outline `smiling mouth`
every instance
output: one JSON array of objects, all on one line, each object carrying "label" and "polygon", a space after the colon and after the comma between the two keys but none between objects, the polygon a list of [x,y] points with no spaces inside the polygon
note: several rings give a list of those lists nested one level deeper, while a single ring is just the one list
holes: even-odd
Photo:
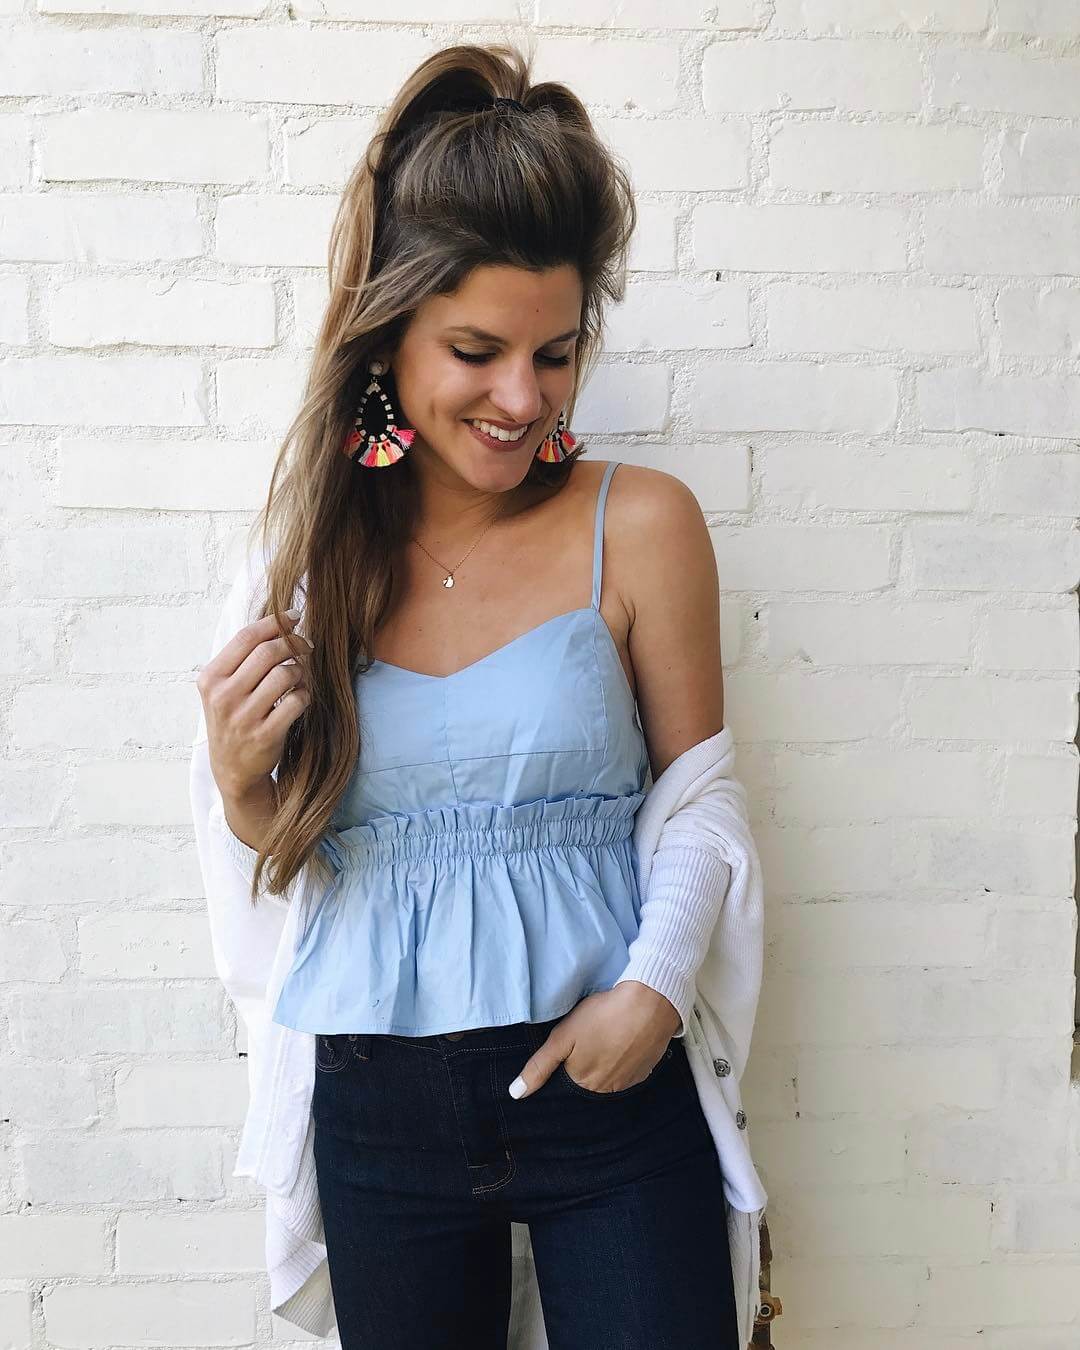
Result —
[{"label": "smiling mouth", "polygon": [[530,423],[525,425],[516,435],[500,435],[498,427],[489,432],[485,430],[476,423],[484,419],[463,419],[466,425],[475,431],[478,435],[501,445],[509,446],[518,444],[527,437],[534,424]]}]

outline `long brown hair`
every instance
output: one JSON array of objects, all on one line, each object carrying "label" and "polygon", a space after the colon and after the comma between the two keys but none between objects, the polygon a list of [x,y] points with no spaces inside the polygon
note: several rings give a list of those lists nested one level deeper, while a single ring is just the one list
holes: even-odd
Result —
[{"label": "long brown hair", "polygon": [[[325,863],[317,847],[356,765],[361,741],[354,680],[370,663],[373,636],[389,608],[395,555],[413,531],[418,497],[409,455],[382,469],[359,469],[342,452],[376,352],[394,351],[414,311],[429,297],[453,293],[479,264],[509,265],[539,271],[573,263],[581,276],[583,300],[572,394],[566,409],[568,425],[581,387],[600,355],[604,298],[623,299],[628,246],[637,219],[629,176],[597,136],[582,102],[560,82],[529,83],[533,54],[501,44],[447,46],[421,63],[402,86],[345,186],[329,239],[329,298],[315,344],[303,400],[277,455],[266,504],[252,525],[266,563],[265,600],[251,618],[282,614],[301,597],[305,632],[315,644],[307,662],[310,703],[289,729],[277,773],[276,809],[263,838],[250,894],[282,894],[310,858]],[[559,488],[582,445],[556,465],[534,459],[525,480]],[[517,99],[529,112],[490,105],[493,96]]]}]

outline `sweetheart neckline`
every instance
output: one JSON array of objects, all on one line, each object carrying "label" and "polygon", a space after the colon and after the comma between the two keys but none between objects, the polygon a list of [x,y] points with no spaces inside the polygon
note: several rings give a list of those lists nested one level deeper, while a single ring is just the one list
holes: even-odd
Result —
[{"label": "sweetheart neckline", "polygon": [[452,680],[475,669],[505,652],[518,643],[559,621],[569,619],[584,613],[594,614],[610,644],[626,688],[632,699],[636,702],[613,635],[607,623],[596,606],[589,605],[555,615],[520,634],[483,656],[452,672],[442,675],[429,674],[372,657],[370,668],[380,666],[421,680],[444,682]]}]

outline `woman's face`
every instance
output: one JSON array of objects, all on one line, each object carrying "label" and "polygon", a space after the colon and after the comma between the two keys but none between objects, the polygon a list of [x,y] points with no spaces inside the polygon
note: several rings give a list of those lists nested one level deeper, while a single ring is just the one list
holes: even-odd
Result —
[{"label": "woman's face", "polygon": [[[582,302],[581,280],[575,266],[568,264],[538,274],[510,266],[484,265],[474,270],[455,294],[433,297],[418,308],[391,360],[403,424],[417,431],[410,453],[434,456],[460,478],[480,490],[502,490],[521,482],[544,438],[551,432],[572,390]],[[526,428],[520,439],[489,445],[469,428],[472,418],[502,424],[511,431]]]}]

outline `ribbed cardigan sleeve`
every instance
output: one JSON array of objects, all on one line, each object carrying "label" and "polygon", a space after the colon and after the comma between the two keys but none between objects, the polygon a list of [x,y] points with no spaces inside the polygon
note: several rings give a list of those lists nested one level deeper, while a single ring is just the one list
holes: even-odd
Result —
[{"label": "ribbed cardigan sleeve", "polygon": [[724,786],[706,789],[683,809],[675,811],[662,828],[653,859],[647,890],[642,899],[640,930],[628,948],[628,964],[615,984],[628,980],[640,981],[665,996],[680,1015],[681,1024],[676,1037],[685,1036],[695,994],[695,977],[704,959],[731,880],[731,869],[713,841],[713,831],[706,827],[710,817],[719,822]]}]

